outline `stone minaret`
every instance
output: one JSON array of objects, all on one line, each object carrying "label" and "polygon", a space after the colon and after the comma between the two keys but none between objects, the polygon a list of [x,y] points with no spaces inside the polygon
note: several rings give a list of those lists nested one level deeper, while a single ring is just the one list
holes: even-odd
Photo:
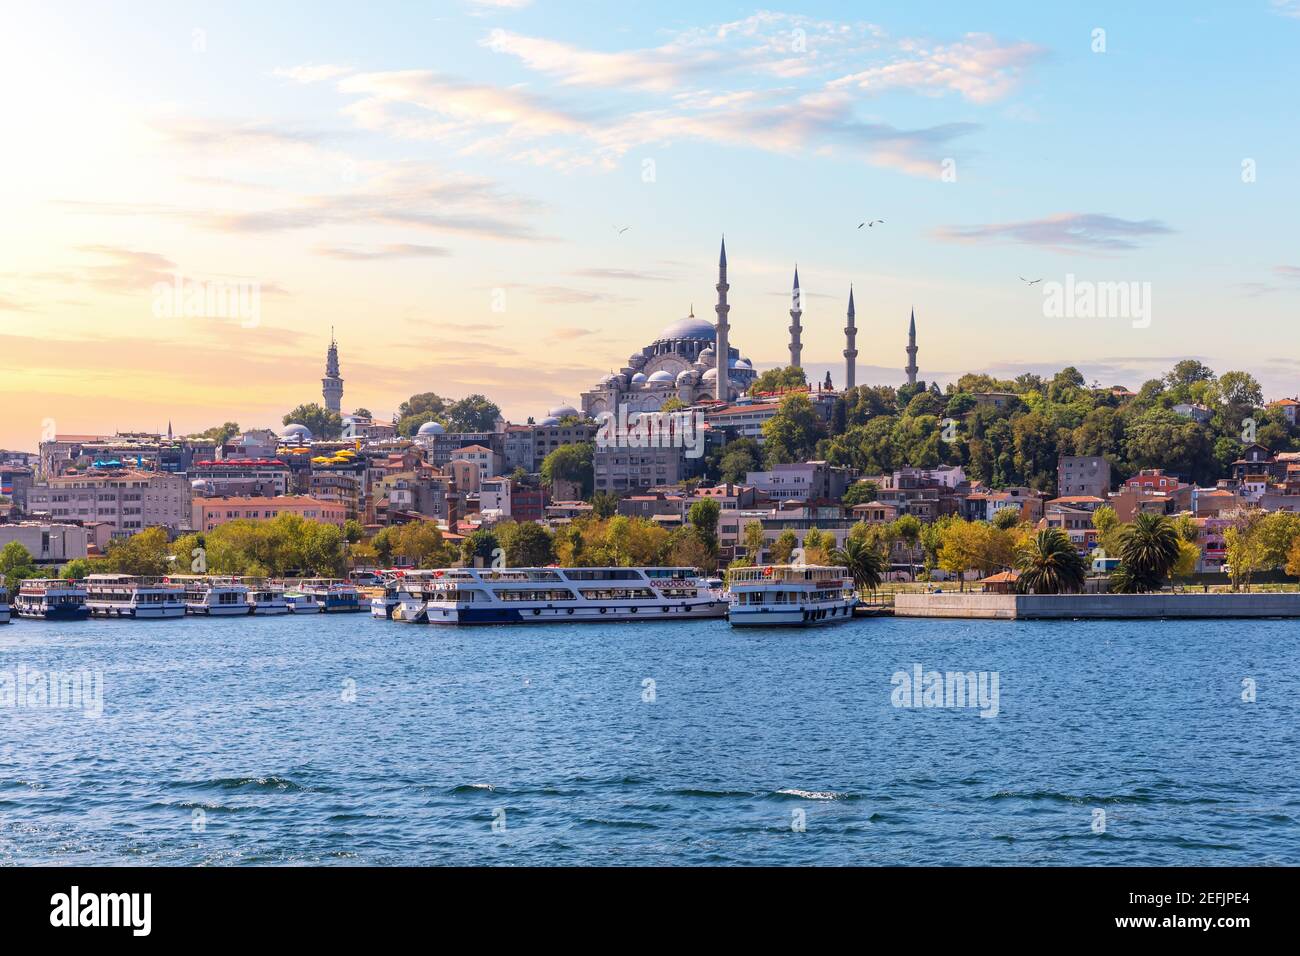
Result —
[{"label": "stone minaret", "polygon": [[791,336],[789,347],[792,367],[801,368],[801,317],[802,313],[801,304],[801,297],[798,273],[796,265],[794,276],[792,295],[792,306],[790,313],[792,324],[788,329]]},{"label": "stone minaret", "polygon": [[729,330],[728,317],[730,307],[726,300],[729,287],[727,280],[727,265],[724,236],[722,241],[719,265],[719,278],[716,286],[718,301],[715,310],[717,316],[715,349],[716,353],[716,382],[715,399],[722,401],[729,401],[729,345],[728,334]]},{"label": "stone minaret", "polygon": [[846,347],[843,354],[846,360],[846,374],[845,389],[855,388],[855,362],[858,352],[855,347],[856,330],[855,321],[855,311],[853,291],[851,286],[847,312],[848,323],[844,330],[846,335]]},{"label": "stone minaret", "polygon": [[326,377],[322,379],[323,397],[327,410],[337,413],[341,413],[341,403],[343,392],[343,380],[340,376],[337,345],[331,329],[331,341],[327,354]]},{"label": "stone minaret", "polygon": [[908,343],[906,350],[908,357],[908,364],[904,369],[907,375],[908,384],[914,386],[917,380],[918,367],[916,361],[916,356],[918,349],[916,342],[916,330],[914,308],[911,315],[908,338]]}]

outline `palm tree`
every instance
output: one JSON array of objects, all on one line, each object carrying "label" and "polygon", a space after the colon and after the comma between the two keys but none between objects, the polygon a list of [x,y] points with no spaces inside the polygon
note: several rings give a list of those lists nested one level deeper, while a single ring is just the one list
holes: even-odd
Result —
[{"label": "palm tree", "polygon": [[860,590],[865,589],[876,590],[881,583],[884,567],[884,563],[878,551],[868,545],[861,539],[850,537],[845,541],[844,549],[834,549],[831,554],[831,559],[835,564],[845,566],[852,576],[856,587]]},{"label": "palm tree", "polygon": [[1049,528],[1038,532],[1016,554],[1016,566],[1020,573],[1017,585],[1019,591],[1038,594],[1074,593],[1082,590],[1086,578],[1087,564],[1060,528]]},{"label": "palm tree", "polygon": [[1165,515],[1139,514],[1132,525],[1125,529],[1122,535],[1120,549],[1120,559],[1137,591],[1159,590],[1164,580],[1169,576],[1179,557],[1179,538],[1175,525]]}]

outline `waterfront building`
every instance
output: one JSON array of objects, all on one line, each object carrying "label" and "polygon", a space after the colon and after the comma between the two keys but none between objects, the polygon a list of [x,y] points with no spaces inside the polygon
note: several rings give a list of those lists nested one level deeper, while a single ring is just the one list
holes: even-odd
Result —
[{"label": "waterfront building", "polygon": [[10,464],[2,464],[0,468],[0,497],[10,498],[18,512],[23,512],[27,506],[27,493],[34,482],[34,473],[32,468],[26,465]]},{"label": "waterfront building", "polygon": [[750,472],[746,475],[745,484],[776,502],[792,500],[807,501],[841,499],[848,486],[852,472],[848,467],[833,466],[824,461],[810,461],[801,463],[777,464],[771,470]]},{"label": "waterfront building", "polygon": [[172,531],[188,529],[190,519],[191,483],[185,475],[125,468],[103,468],[81,473],[71,473],[36,484],[28,492],[30,514],[83,521],[103,521],[113,526],[113,537],[128,536],[151,526],[160,526]]},{"label": "waterfront building", "polygon": [[31,555],[37,564],[61,564],[71,560],[87,557],[93,533],[84,526],[68,523],[23,521],[15,523],[0,523],[0,549],[11,542],[19,542]]},{"label": "waterfront building", "polygon": [[347,517],[346,508],[341,504],[307,496],[287,495],[274,497],[263,496],[195,498],[192,504],[192,526],[194,530],[206,532],[228,522],[236,520],[266,521],[283,514],[296,514],[304,519],[342,527]]},{"label": "waterfront building", "polygon": [[503,456],[484,445],[473,444],[453,451],[451,456],[453,461],[466,461],[476,465],[479,471],[480,480],[500,475],[503,462]]},{"label": "waterfront building", "polygon": [[213,439],[178,439],[155,433],[119,433],[112,436],[61,434],[39,444],[40,478],[45,479],[55,478],[72,471],[83,471],[96,467],[107,468],[120,467],[184,475],[194,460],[218,458],[218,445]]},{"label": "waterfront building", "polygon": [[620,494],[633,490],[675,484],[703,473],[704,457],[692,458],[687,456],[688,449],[681,447],[634,448],[613,446],[603,447],[597,446],[593,452],[594,490]]},{"label": "waterfront building", "polygon": [[1111,465],[1103,456],[1060,456],[1058,460],[1057,475],[1057,493],[1062,496],[1071,495],[1093,496],[1104,499],[1110,492],[1111,480]]},{"label": "waterfront building", "polygon": [[256,458],[250,459],[233,458],[229,459],[196,461],[188,472],[194,496],[280,496],[288,493],[292,475],[287,464],[276,458]]}]

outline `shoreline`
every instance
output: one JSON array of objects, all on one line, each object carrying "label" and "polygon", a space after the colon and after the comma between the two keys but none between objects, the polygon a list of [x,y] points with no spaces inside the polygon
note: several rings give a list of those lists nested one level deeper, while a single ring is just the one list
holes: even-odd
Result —
[{"label": "shoreline", "polygon": [[1228,593],[1161,593],[1148,594],[1082,594],[1052,595],[971,593],[897,594],[894,601],[895,617],[1012,620],[1110,619],[1215,619],[1300,618],[1300,592]]}]

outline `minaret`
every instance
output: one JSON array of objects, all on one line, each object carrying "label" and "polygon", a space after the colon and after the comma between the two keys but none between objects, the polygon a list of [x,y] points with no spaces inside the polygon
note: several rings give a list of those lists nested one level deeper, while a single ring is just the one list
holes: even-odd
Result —
[{"label": "minaret", "polygon": [[916,331],[914,309],[912,309],[908,338],[908,343],[906,350],[908,357],[908,364],[904,370],[907,375],[908,384],[912,386],[916,385],[918,368],[916,361],[916,356],[918,349],[916,342]]},{"label": "minaret", "polygon": [[343,392],[343,380],[340,375],[337,346],[332,327],[331,332],[331,341],[327,354],[326,377],[322,379],[323,395],[327,410],[337,413],[341,413],[341,403]]},{"label": "minaret", "polygon": [[855,361],[858,353],[855,347],[856,328],[855,323],[855,310],[853,292],[851,284],[847,313],[848,324],[845,329],[846,339],[846,347],[843,353],[846,360],[846,371],[845,390],[855,387]]},{"label": "minaret", "polygon": [[789,347],[791,358],[791,366],[801,369],[801,297],[798,273],[796,264],[794,275],[792,294],[792,307],[789,313],[793,323],[788,329],[791,336]]},{"label": "minaret", "polygon": [[716,288],[718,295],[718,301],[715,310],[717,316],[715,348],[716,354],[716,379],[715,398],[720,401],[729,401],[729,366],[728,315],[730,307],[727,302],[727,294],[729,287],[727,280],[727,266],[725,246],[725,237],[723,237],[719,263],[719,278]]}]

